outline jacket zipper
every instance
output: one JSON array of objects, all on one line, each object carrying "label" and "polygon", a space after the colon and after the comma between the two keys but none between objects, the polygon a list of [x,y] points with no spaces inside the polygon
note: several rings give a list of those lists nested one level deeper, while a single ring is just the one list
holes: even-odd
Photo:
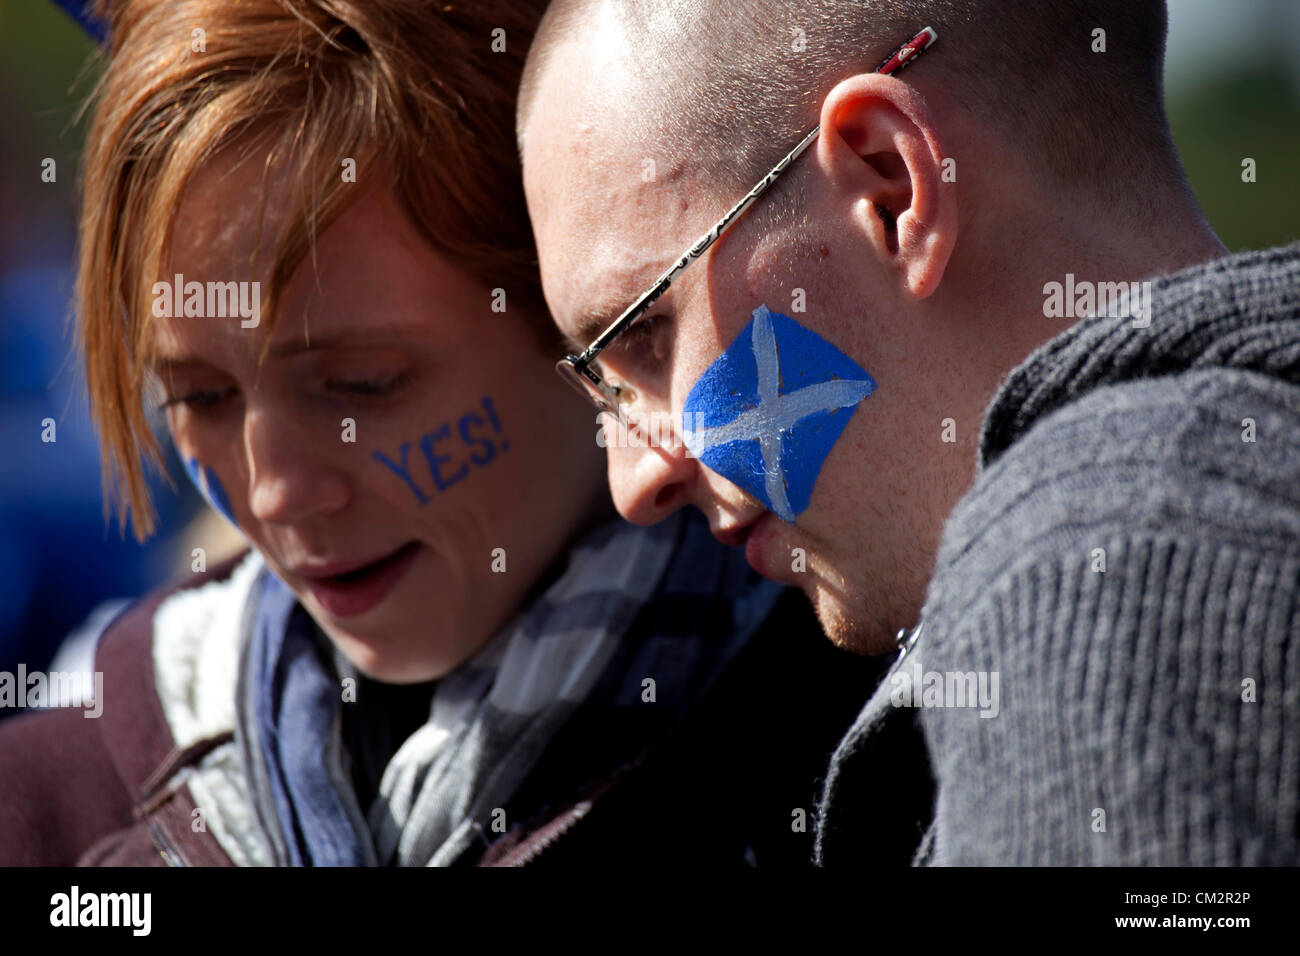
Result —
[{"label": "jacket zipper", "polygon": [[572,807],[566,814],[564,820],[543,837],[532,844],[524,855],[516,859],[511,865],[517,867],[525,866],[534,861],[537,857],[551,846],[561,837],[567,834],[579,820],[586,816],[592,805],[591,800],[585,800]]},{"label": "jacket zipper", "polygon": [[898,665],[914,647],[923,629],[924,623],[923,618],[911,629],[905,628],[899,630],[896,636],[896,645],[899,649],[899,654],[895,661],[894,666]]},{"label": "jacket zipper", "polygon": [[182,867],[187,865],[174,845],[168,838],[158,823],[150,821],[149,828],[150,834],[155,847],[166,864],[170,867]]}]

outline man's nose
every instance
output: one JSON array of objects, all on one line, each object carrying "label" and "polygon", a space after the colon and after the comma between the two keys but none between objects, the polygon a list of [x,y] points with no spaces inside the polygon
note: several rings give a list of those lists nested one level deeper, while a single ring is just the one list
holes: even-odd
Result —
[{"label": "man's nose", "polygon": [[663,520],[679,508],[690,503],[698,476],[699,462],[688,454],[684,444],[679,440],[662,443],[647,442],[634,431],[631,440],[611,441],[607,445],[609,480],[612,498],[618,511],[630,522],[641,525],[650,525]]},{"label": "man's nose", "polygon": [[249,479],[249,509],[258,520],[269,524],[290,525],[314,515],[338,511],[347,504],[350,488],[343,475],[321,451],[320,438],[314,440],[279,416],[254,408],[247,413],[244,422],[244,440]]}]

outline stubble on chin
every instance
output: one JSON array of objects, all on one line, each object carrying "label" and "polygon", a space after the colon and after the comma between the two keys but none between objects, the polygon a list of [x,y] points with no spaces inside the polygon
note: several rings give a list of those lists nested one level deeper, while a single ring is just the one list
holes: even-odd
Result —
[{"label": "stubble on chin", "polygon": [[827,638],[837,647],[855,654],[869,656],[885,654],[895,649],[894,634],[884,621],[868,613],[848,608],[842,600],[824,587],[819,587],[812,599],[816,615]]},{"label": "stubble on chin", "polygon": [[871,656],[891,653],[897,647],[894,638],[897,628],[890,628],[889,619],[898,617],[878,589],[868,587],[842,574],[834,562],[826,556],[828,550],[815,541],[801,542],[806,546],[809,559],[806,577],[797,582],[809,599],[824,633],[834,646],[858,655]]}]

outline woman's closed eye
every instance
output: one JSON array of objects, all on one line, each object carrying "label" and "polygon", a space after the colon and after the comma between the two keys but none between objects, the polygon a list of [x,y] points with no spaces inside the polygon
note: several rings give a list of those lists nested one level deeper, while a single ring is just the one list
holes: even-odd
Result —
[{"label": "woman's closed eye", "polygon": [[[362,378],[327,378],[324,383],[324,388],[327,392],[365,398],[381,399],[394,395],[410,382],[411,376],[406,371],[386,376]],[[228,398],[239,390],[235,385],[217,388],[197,389],[168,398],[157,407],[161,410],[178,405],[183,405],[190,410],[197,412],[214,411]]]},{"label": "woman's closed eye", "polygon": [[200,411],[213,408],[218,405],[230,394],[237,390],[235,386],[227,386],[221,388],[196,390],[168,398],[158,405],[158,410],[165,410],[176,405],[183,405],[192,410]]},{"label": "woman's closed eye", "polygon": [[333,392],[366,397],[385,397],[396,393],[409,383],[411,376],[406,372],[399,372],[388,376],[362,379],[326,379],[326,389]]}]

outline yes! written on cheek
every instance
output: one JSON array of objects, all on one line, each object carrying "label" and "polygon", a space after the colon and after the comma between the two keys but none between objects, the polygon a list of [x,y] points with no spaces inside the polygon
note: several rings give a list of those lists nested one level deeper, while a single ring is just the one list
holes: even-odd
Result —
[{"label": "yes! written on cheek", "polygon": [[[477,410],[468,412],[425,433],[415,440],[403,442],[397,451],[395,460],[382,450],[375,450],[370,457],[403,482],[420,506],[427,504],[435,494],[441,494],[468,477],[472,469],[487,467],[510,447],[492,399],[483,396]],[[424,468],[412,461],[411,451],[419,448]],[[433,486],[420,484],[426,472]]]}]

